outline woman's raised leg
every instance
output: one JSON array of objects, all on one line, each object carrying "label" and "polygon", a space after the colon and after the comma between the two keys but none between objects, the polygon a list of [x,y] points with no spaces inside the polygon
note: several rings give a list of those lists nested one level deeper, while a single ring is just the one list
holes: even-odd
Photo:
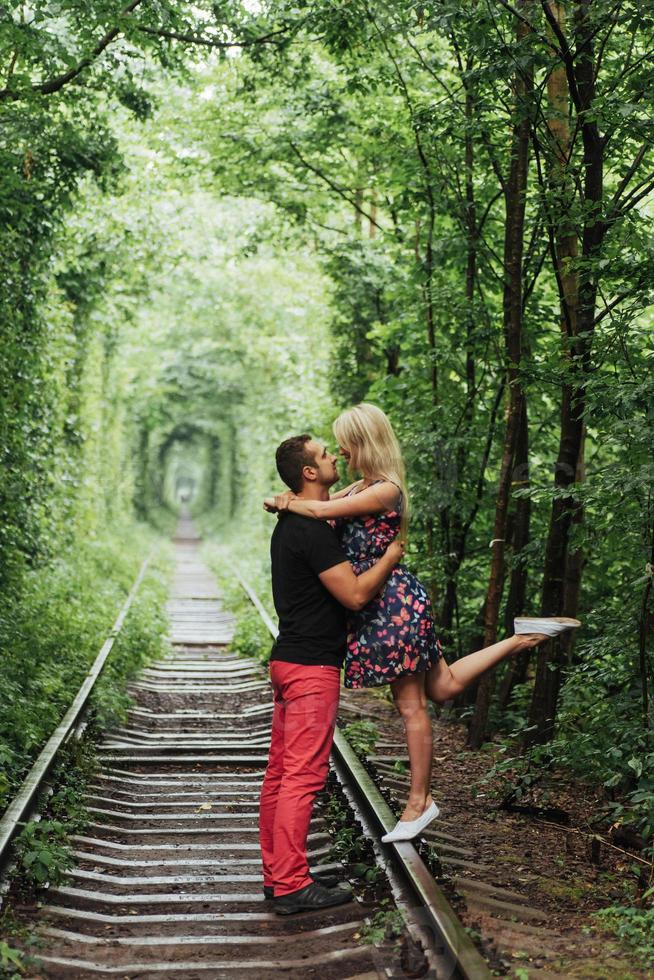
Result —
[{"label": "woman's raised leg", "polygon": [[523,650],[531,648],[549,638],[541,634],[517,634],[466,656],[448,665],[442,657],[424,676],[425,693],[433,702],[442,703],[455,697],[485,672],[496,665],[508,656]]},{"label": "woman's raised leg", "polygon": [[404,721],[411,772],[411,779],[409,795],[405,809],[399,820],[416,820],[432,802],[430,791],[433,746],[431,721],[427,711],[427,701],[423,674],[402,676],[390,684],[395,706]]}]

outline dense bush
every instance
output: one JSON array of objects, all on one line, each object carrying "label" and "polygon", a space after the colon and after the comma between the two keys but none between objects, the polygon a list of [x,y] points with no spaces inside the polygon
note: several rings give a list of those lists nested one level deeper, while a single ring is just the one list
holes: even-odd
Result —
[{"label": "dense bush", "polygon": [[[74,547],[51,563],[34,570],[25,576],[23,592],[10,608],[6,606],[0,620],[0,686],[4,693],[0,707],[0,748],[3,774],[0,789],[0,805],[5,805],[39,751],[64,714],[110,630],[143,560],[155,543],[151,533],[131,527]],[[143,663],[161,651],[165,629],[163,602],[165,595],[165,565],[160,555],[146,575],[94,695],[99,718],[105,724],[114,719],[125,703],[123,689],[127,678]]]},{"label": "dense bush", "polygon": [[604,909],[596,914],[597,921],[620,939],[623,944],[632,952],[638,956],[639,960],[646,968],[654,969],[654,908],[644,909],[639,908],[614,906]]}]

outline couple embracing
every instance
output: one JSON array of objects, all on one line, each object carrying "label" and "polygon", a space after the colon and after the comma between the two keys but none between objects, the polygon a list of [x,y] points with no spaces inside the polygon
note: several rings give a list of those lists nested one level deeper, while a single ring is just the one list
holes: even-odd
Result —
[{"label": "couple embracing", "polygon": [[337,457],[307,433],[284,441],[276,451],[277,470],[290,491],[264,501],[265,508],[280,514],[271,542],[273,599],[279,619],[279,634],[271,653],[270,674],[274,696],[271,747],[260,800],[260,831],[265,897],[273,901],[276,913],[285,914],[331,907],[351,900],[352,894],[332,877],[310,873],[306,845],[313,804],[326,779],[339,698],[341,666],[346,688],[361,688],[389,684],[394,703],[404,723],[411,773],[409,797],[396,827],[381,839],[385,842],[409,840],[421,833],[440,813],[430,794],[433,734],[426,701],[442,703],[458,695],[479,676],[505,658],[580,624],[575,620],[557,617],[515,619],[515,635],[447,665],[436,633],[429,596],[415,576],[401,563],[410,508],[400,447],[386,414],[371,404],[361,404],[340,414],[332,429],[350,473],[360,473],[362,478],[330,496],[329,489],[338,481]]}]

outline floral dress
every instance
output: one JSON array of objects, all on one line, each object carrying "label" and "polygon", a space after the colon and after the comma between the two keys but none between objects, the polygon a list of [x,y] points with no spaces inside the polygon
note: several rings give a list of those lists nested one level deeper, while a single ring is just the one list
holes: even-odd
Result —
[{"label": "floral dress", "polygon": [[[347,688],[374,687],[394,680],[403,675],[424,672],[434,665],[442,655],[441,644],[436,635],[430,600],[424,587],[408,569],[399,563],[393,570],[382,591],[361,610],[348,614],[348,632],[344,683]],[[401,518],[401,497],[397,510],[386,514],[342,519],[334,522],[344,550],[356,573],[360,574],[369,569],[384,552],[399,531]]]}]

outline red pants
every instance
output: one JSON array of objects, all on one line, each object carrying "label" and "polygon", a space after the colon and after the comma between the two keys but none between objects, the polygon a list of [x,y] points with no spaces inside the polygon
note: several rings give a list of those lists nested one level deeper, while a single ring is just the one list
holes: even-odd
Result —
[{"label": "red pants", "polygon": [[263,868],[264,885],[273,887],[275,897],[291,893],[311,884],[306,849],[309,827],[315,796],[325,785],[340,691],[340,670],[331,666],[312,666],[275,661],[269,666],[274,695],[274,707],[269,758],[261,792],[259,826]]}]

